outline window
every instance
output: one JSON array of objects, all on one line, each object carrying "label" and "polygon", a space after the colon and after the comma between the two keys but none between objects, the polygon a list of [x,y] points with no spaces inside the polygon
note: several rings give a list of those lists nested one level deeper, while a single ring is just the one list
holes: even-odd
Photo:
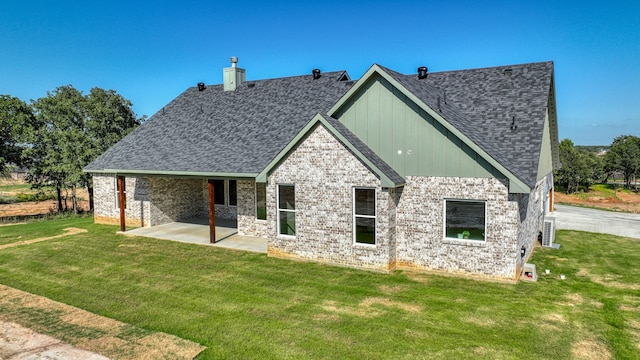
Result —
[{"label": "window", "polygon": [[256,183],[256,218],[259,220],[266,220],[267,216],[266,201],[266,183]]},{"label": "window", "polygon": [[482,201],[450,200],[445,200],[445,238],[463,239],[481,241],[485,241],[486,209],[486,202]]},{"label": "window", "polygon": [[295,222],[295,189],[293,185],[278,185],[278,222],[279,234],[284,235],[295,235],[296,231]]},{"label": "window", "polygon": [[214,180],[214,189],[215,205],[222,205],[237,206],[237,180]]},{"label": "window", "polygon": [[375,223],[376,219],[375,214],[376,205],[375,198],[375,189],[370,189],[354,188],[354,239],[355,243],[366,244],[375,244]]},{"label": "window", "polygon": [[228,180],[228,204],[231,206],[237,206],[237,181],[235,180]]},{"label": "window", "polygon": [[217,205],[225,205],[225,193],[224,180],[215,180],[213,181],[214,185],[214,203]]}]

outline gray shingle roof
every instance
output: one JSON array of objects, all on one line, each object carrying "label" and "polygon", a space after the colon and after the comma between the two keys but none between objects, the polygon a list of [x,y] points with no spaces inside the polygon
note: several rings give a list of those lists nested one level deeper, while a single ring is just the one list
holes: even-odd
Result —
[{"label": "gray shingle roof", "polygon": [[397,186],[404,185],[405,179],[400,175],[354,134],[344,125],[338,120],[325,114],[321,114],[323,118],[351,144],[362,154],[376,167],[381,171]]},{"label": "gray shingle roof", "polygon": [[[258,174],[290,142],[316,113],[324,114],[349,90],[353,81],[338,81],[345,71],[325,73],[316,81],[309,75],[247,82],[231,92],[224,92],[222,85],[209,86],[202,92],[195,87],[189,88],[146,122],[86,167],[86,171],[105,171],[111,169],[127,171],[219,173],[234,174]],[[429,73],[427,79],[418,79],[417,74],[405,75],[380,66],[388,74],[466,136],[495,160],[529,186],[533,186],[536,181],[547,104],[553,73],[553,62],[526,64],[466,70]],[[396,183],[403,183],[402,177],[337,120],[327,116],[322,116],[377,167]],[[514,118],[517,129],[512,130],[510,126]]]},{"label": "gray shingle roof", "polygon": [[[403,75],[389,69],[382,69],[390,75],[443,117],[496,160],[529,186],[535,185],[542,142],[546,110],[553,73],[553,62],[540,62],[535,63],[465,70],[429,73],[427,79],[418,79],[417,75]],[[514,119],[517,128],[512,131],[511,126]]]},{"label": "gray shingle roof", "polygon": [[320,79],[314,80],[311,75],[253,81],[242,84],[234,91],[224,92],[223,85],[208,86],[204,91],[198,91],[197,87],[189,88],[148,120],[86,167],[86,171],[103,171],[111,169],[131,171],[229,173],[245,174],[259,173],[268,163],[304,126],[317,112],[324,112],[340,98],[351,87],[352,82],[338,81],[345,71],[323,73]]}]

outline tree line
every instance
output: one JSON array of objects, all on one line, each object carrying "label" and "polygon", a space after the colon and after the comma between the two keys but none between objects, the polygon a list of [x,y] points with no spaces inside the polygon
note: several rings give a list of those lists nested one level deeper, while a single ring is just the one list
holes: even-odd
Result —
[{"label": "tree line", "polygon": [[555,182],[558,187],[568,193],[574,193],[580,191],[588,191],[591,185],[597,183],[606,183],[618,173],[624,181],[624,186],[629,189],[637,189],[636,179],[640,174],[640,137],[629,135],[622,135],[615,138],[608,151],[603,155],[599,155],[582,148],[577,148],[570,139],[563,139],[559,145],[561,168],[555,172]]},{"label": "tree line", "polygon": [[[73,210],[77,214],[79,210],[76,192],[78,188],[87,188],[89,195],[89,209],[93,211],[93,188],[91,175],[83,172],[83,168],[144,121],[144,117],[138,119],[132,108],[132,103],[113,90],[105,90],[97,87],[92,88],[86,96],[69,84],[57,88],[41,98],[27,103],[16,97],[0,94],[0,173],[6,172],[8,164],[28,168],[26,180],[36,188],[52,185],[57,192],[57,211]],[[71,190],[71,206],[67,204],[65,195],[63,204],[62,190]]]}]

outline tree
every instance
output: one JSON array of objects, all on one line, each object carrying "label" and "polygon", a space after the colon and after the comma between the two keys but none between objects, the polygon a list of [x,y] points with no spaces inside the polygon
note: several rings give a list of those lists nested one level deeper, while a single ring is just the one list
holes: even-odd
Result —
[{"label": "tree", "polygon": [[21,156],[24,145],[26,141],[25,134],[29,132],[26,130],[32,128],[34,123],[34,116],[31,108],[23,101],[18,98],[7,95],[0,95],[0,174],[6,169],[6,165],[12,163],[19,166],[22,165]]},{"label": "tree", "polygon": [[86,96],[70,85],[59,87],[33,103],[34,112],[39,126],[34,130],[32,146],[28,148],[25,154],[31,163],[31,173],[28,179],[33,183],[41,184],[45,182],[55,184],[58,195],[58,210],[62,211],[61,189],[66,188],[71,189],[72,208],[77,214],[78,210],[76,191],[78,186],[87,187],[89,194],[90,210],[93,210],[93,195],[91,177],[82,171],[84,167],[140,123],[131,109],[131,102],[125,99],[114,91],[95,88]]},{"label": "tree", "polygon": [[76,193],[76,189],[82,175],[82,168],[85,156],[86,142],[84,138],[85,116],[84,112],[85,100],[81,93],[71,85],[59,87],[52,92],[48,92],[46,97],[41,98],[32,103],[39,127],[34,130],[32,146],[27,149],[25,153],[30,162],[30,175],[27,179],[35,185],[52,184],[56,187],[58,198],[58,211],[62,211],[61,189],[66,188],[72,188],[72,207],[74,212],[78,212]]},{"label": "tree", "polygon": [[607,155],[605,160],[607,168],[611,171],[619,171],[623,174],[626,187],[631,189],[631,182],[636,176],[640,175],[640,138],[632,135],[623,135],[615,138]]},{"label": "tree", "polygon": [[587,151],[576,149],[573,143],[570,139],[564,139],[559,144],[561,168],[555,172],[555,180],[559,187],[565,189],[567,193],[574,193],[584,188],[588,189],[593,182],[594,172],[590,167],[590,163],[597,161],[590,157]]},{"label": "tree", "polygon": [[585,162],[585,164],[589,172],[589,184],[586,186],[589,186],[595,183],[600,183],[605,181],[604,160],[602,155],[599,155],[585,148],[581,147],[577,149],[581,154]]},{"label": "tree", "polygon": [[[144,119],[144,117],[138,119],[132,109],[132,103],[117,93],[113,90],[106,90],[96,87],[91,89],[90,93],[86,97],[87,102],[86,112],[87,118],[86,129],[86,133],[90,147],[87,151],[87,161],[85,166],[116,143],[123,137],[139,125]],[[89,174],[85,174],[81,179],[81,185],[86,186],[89,194],[90,209],[93,210],[93,191],[92,178]]]}]

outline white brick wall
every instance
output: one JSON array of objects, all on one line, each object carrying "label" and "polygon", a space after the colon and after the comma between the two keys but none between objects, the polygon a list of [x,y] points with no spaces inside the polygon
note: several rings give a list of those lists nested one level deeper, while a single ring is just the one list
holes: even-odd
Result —
[{"label": "white brick wall", "polygon": [[[508,185],[497,179],[486,178],[416,177],[408,176],[400,198],[397,210],[396,240],[397,246],[397,267],[436,270],[459,273],[472,273],[491,277],[514,278],[516,270],[518,215],[517,204],[508,200]],[[483,200],[487,203],[485,241],[463,241],[444,238],[444,199],[458,199]]]},{"label": "white brick wall", "polygon": [[[125,177],[126,200],[125,219],[127,225],[133,226],[150,226],[151,222],[150,189],[148,178],[137,178]],[[96,223],[119,224],[119,209],[116,200],[117,195],[116,190],[116,177],[112,174],[105,174],[103,175],[94,175],[93,179],[94,193],[94,217]]]},{"label": "white brick wall", "polygon": [[[128,226],[155,226],[171,222],[185,220],[198,217],[208,217],[208,200],[207,181],[203,179],[182,179],[153,177],[147,178],[125,177],[126,187],[126,200],[125,221]],[[119,210],[116,206],[116,183],[114,175],[94,175],[95,221],[98,223],[119,224]],[[235,206],[216,205],[216,218],[235,219],[237,210]],[[247,196],[238,188],[238,200]]]},{"label": "white brick wall", "polygon": [[[322,126],[318,126],[269,176],[267,187],[267,221],[255,218],[255,181],[237,180],[238,207],[216,205],[217,217],[237,218],[239,234],[268,238],[268,253],[272,256],[297,258],[386,271],[397,267],[471,274],[502,278],[514,278],[522,263],[519,247],[526,245],[528,257],[535,244],[545,197],[552,183],[549,177],[541,180],[531,194],[523,196],[509,195],[507,181],[491,178],[407,177],[405,187],[397,189],[382,189],[378,178]],[[127,177],[127,219],[128,225],[151,226],[197,216],[207,216],[207,181],[201,179],[137,178]],[[487,204],[485,241],[478,242],[444,238],[444,199],[482,200]],[[353,244],[353,187],[370,187],[376,189],[376,246]],[[119,223],[119,212],[115,205],[115,181],[113,175],[95,175],[94,179],[95,211],[96,222]],[[295,184],[296,208],[296,237],[277,236],[277,215],[276,192],[278,184]]]},{"label": "white brick wall", "polygon": [[[267,192],[269,228],[268,249],[270,255],[315,260],[337,264],[384,270],[388,270],[393,267],[391,254],[393,234],[389,233],[393,217],[389,214],[394,195],[380,187],[380,181],[323,127],[319,126],[275,169],[269,178]],[[376,188],[376,231],[377,243],[374,247],[353,243],[353,215],[352,210],[353,190],[355,186]],[[295,184],[296,218],[296,238],[277,236],[277,221],[276,188],[278,184]]]}]

